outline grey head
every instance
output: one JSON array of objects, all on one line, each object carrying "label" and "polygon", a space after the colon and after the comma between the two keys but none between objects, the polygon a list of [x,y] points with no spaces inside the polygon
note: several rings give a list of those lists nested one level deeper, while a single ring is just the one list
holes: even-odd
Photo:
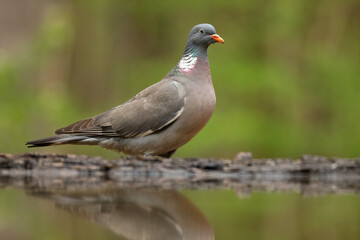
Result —
[{"label": "grey head", "polygon": [[202,23],[197,25],[191,29],[186,45],[183,57],[194,56],[198,57],[207,58],[207,49],[210,45],[211,44],[219,42],[224,43],[224,41],[220,36],[216,34],[216,31],[214,27],[210,24],[206,23]]},{"label": "grey head", "polygon": [[179,73],[185,73],[183,72],[190,73],[194,68],[200,69],[194,65],[199,60],[198,62],[203,62],[207,68],[209,68],[207,52],[207,48],[212,44],[217,42],[224,43],[224,41],[216,32],[215,28],[211,24],[203,23],[204,24],[199,24],[193,27],[190,32],[182,57],[177,65],[170,71],[166,77],[169,77]]},{"label": "grey head", "polygon": [[190,33],[187,41],[186,48],[195,48],[199,51],[200,55],[201,53],[205,53],[206,55],[206,51],[209,45],[218,42],[224,43],[224,41],[220,36],[216,34],[216,31],[214,27],[210,24],[205,23],[203,24],[199,24],[193,27]]}]

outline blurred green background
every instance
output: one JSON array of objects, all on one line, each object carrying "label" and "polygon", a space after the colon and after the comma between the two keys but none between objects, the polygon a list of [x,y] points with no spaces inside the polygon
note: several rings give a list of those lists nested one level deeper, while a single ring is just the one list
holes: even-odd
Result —
[{"label": "blurred green background", "polygon": [[[141,90],[161,79],[180,59],[190,29],[198,23],[207,22],[213,24],[226,43],[208,48],[213,80],[217,95],[217,106],[213,117],[200,134],[176,153],[177,157],[233,157],[238,151],[251,151],[255,157],[297,157],[305,153],[331,156],[354,157],[360,155],[360,2],[356,0],[320,0],[290,1],[286,0],[190,1],[177,1],[63,0],[0,0],[0,152],[20,153],[27,151],[24,145],[26,141],[49,136],[58,128],[102,112],[124,102]],[[96,147],[71,146],[37,149],[33,151],[87,154],[116,158],[119,154]]]}]

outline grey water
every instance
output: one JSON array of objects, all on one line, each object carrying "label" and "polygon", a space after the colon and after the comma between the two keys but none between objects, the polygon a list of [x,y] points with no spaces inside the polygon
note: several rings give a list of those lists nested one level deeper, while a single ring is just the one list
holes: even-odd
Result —
[{"label": "grey water", "polygon": [[225,240],[245,239],[360,239],[360,203],[358,183],[320,182],[315,183],[274,181],[260,182],[214,183],[208,182],[184,188],[166,184],[158,185],[119,182],[102,179],[85,178],[74,181],[68,179],[0,178],[0,239],[12,240],[35,239],[57,239],[61,240],[96,239],[110,240],[115,239],[153,240],[169,239],[173,240],[182,239],[190,240],[213,239]]}]

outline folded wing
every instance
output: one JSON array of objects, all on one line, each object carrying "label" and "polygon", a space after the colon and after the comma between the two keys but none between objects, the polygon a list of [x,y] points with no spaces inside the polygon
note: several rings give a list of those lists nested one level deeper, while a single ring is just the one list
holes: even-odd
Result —
[{"label": "folded wing", "polygon": [[146,89],[127,102],[104,113],[89,119],[82,120],[56,131],[55,134],[67,134],[90,135],[113,137],[122,137],[126,138],[135,137],[142,137],[148,135],[165,128],[177,120],[183,111],[186,98],[186,93],[183,85],[175,81],[170,81],[166,82],[160,82]]}]

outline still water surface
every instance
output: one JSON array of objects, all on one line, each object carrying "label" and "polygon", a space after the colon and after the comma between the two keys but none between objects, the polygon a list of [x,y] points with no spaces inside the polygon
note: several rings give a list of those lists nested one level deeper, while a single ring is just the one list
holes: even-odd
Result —
[{"label": "still water surface", "polygon": [[229,189],[212,189],[204,190],[185,189],[177,190],[146,187],[121,187],[117,184],[106,184],[100,185],[89,183],[80,187],[53,182],[51,186],[58,186],[53,189],[40,182],[36,184],[10,184],[6,182],[1,184],[0,195],[0,239],[12,240],[35,239],[33,240],[51,239],[58,240],[101,239],[105,240],[120,239],[158,240],[167,239],[173,240],[182,239],[190,240],[213,239],[223,240],[248,239],[360,239],[360,199],[356,192],[329,193],[318,195],[312,191],[312,196],[305,196],[299,191],[294,190],[279,191],[275,189],[249,191]]}]

